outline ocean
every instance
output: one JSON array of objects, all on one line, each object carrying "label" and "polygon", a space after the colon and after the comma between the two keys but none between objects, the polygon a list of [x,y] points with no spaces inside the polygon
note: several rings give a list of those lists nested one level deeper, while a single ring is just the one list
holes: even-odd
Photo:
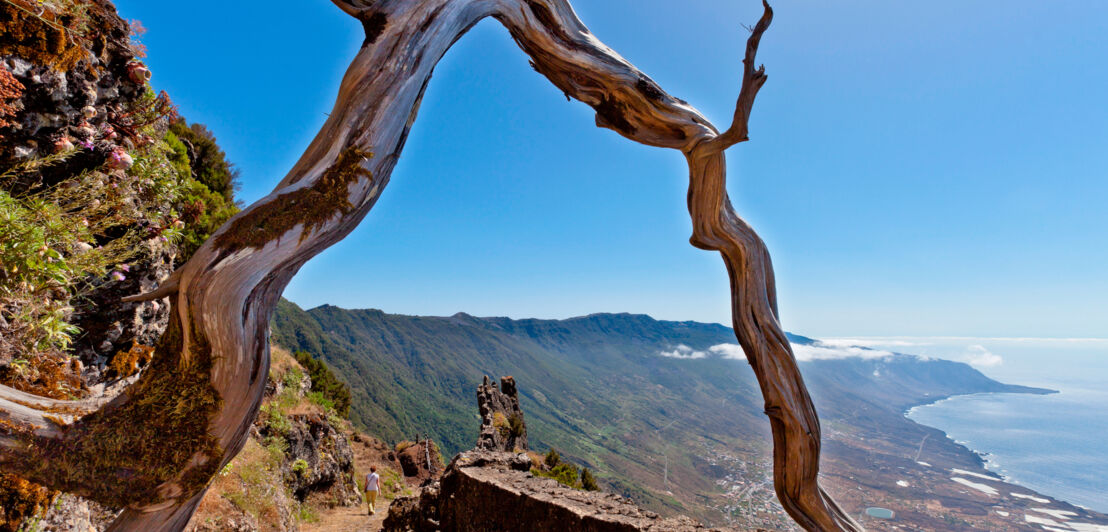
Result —
[{"label": "ocean", "polygon": [[1009,481],[1061,500],[1108,514],[1108,339],[874,338],[858,339],[867,346],[899,352],[968,362],[988,376],[1002,382],[1054,389],[1061,393],[1042,396],[1019,394],[980,394],[955,397],[911,409],[907,415],[916,422],[943,430],[954,440],[982,455],[988,469]]}]

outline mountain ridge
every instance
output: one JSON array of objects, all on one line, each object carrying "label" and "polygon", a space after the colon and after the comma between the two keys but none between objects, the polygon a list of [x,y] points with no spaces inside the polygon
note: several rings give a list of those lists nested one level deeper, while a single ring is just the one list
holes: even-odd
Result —
[{"label": "mountain ridge", "polygon": [[[598,313],[561,320],[495,317],[481,318],[462,312],[443,317],[396,315],[377,309],[349,310],[327,304],[305,311],[289,301],[281,301],[273,318],[273,340],[279,344],[316,353],[348,381],[354,398],[351,419],[364,430],[390,441],[409,439],[416,433],[434,436],[448,456],[472,445],[479,425],[470,394],[484,376],[513,375],[518,383],[532,444],[539,449],[552,448],[597,472],[602,484],[661,513],[683,512],[713,523],[761,515],[762,527],[784,529],[791,526],[778,507],[770,478],[771,439],[759,387],[741,351],[711,352],[713,346],[736,343],[732,330],[720,324],[658,320],[641,313]],[[980,457],[948,440],[939,430],[918,425],[903,416],[905,409],[953,395],[981,392],[1045,393],[1050,391],[1000,383],[965,364],[904,355],[801,361],[800,366],[824,424],[826,476],[849,491],[859,473],[876,462],[916,451],[921,439],[931,435],[930,461],[945,467],[984,471]],[[789,340],[797,345],[828,348],[814,339],[790,333]],[[728,500],[728,477],[743,488],[743,501]],[[880,474],[881,490],[897,490],[892,470]],[[858,492],[845,498],[863,505],[872,494]],[[952,504],[954,516],[970,511]],[[663,356],[663,352],[689,355],[685,358]]]}]

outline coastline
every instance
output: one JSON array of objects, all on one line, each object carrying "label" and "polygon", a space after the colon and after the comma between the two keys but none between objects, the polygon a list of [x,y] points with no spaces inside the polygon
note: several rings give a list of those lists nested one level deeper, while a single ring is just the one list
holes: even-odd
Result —
[{"label": "coastline", "polygon": [[[912,406],[904,410],[903,417],[912,422],[935,430],[943,435],[948,444],[952,444],[972,454],[979,461],[979,469],[996,480],[1013,486],[1017,486],[1047,500],[1061,503],[1094,513],[1103,514],[1108,512],[1108,506],[1099,508],[1091,507],[1084,501],[1075,501],[1071,500],[1073,494],[1066,491],[1088,493],[1088,488],[1062,483],[1067,489],[1060,491],[1044,486],[1034,480],[1027,480],[1018,470],[1013,473],[1005,463],[1005,453],[996,449],[987,449],[988,446],[954,437],[948,431],[951,427],[944,428],[933,419],[926,422],[917,418],[921,410],[928,407],[942,407],[942,403],[964,400],[980,397],[992,397],[1008,395],[1061,395],[1064,391],[1041,388],[1030,391],[994,391],[963,394],[954,394]],[[1053,478],[1066,478],[1063,476],[1053,475]]]}]

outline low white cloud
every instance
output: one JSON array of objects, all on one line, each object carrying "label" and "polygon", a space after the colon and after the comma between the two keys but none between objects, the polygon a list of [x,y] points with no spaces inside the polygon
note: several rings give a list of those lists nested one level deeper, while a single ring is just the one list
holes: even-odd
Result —
[{"label": "low white cloud", "polygon": [[709,351],[726,359],[732,359],[736,360],[747,361],[747,356],[739,344],[718,344],[709,348]]},{"label": "low white cloud", "polygon": [[[880,350],[868,349],[854,346],[840,347],[826,346],[821,343],[815,345],[791,344],[795,356],[798,361],[825,360],[851,358],[875,359],[893,356],[891,352]],[[747,360],[745,353],[738,344],[718,344],[709,348],[709,352],[726,359]]]},{"label": "low white cloud", "polygon": [[797,361],[828,360],[850,358],[875,359],[895,356],[892,352],[855,346],[830,346],[821,342],[813,345],[791,344]]},{"label": "low white cloud", "polygon": [[832,338],[820,339],[819,343],[824,346],[839,347],[901,347],[929,345],[925,342],[912,341],[899,339],[872,337],[865,337],[861,338]]},{"label": "low white cloud", "polygon": [[683,359],[699,359],[707,357],[707,352],[694,350],[688,346],[683,344],[679,344],[670,351],[662,351],[658,353],[664,357]]},{"label": "low white cloud", "polygon": [[[855,346],[841,346],[825,345],[822,341],[814,345],[796,344],[791,344],[794,355],[798,361],[828,360],[851,358],[870,359],[878,359],[895,356],[892,352]],[[737,344],[724,343],[711,346],[705,351],[695,350],[681,343],[669,351],[660,351],[659,355],[670,358],[687,359],[700,359],[710,355],[733,360],[748,361],[747,357],[741,346]]]},{"label": "low white cloud", "polygon": [[1000,365],[1003,363],[1002,357],[991,352],[985,347],[981,345],[970,345],[964,360],[971,365],[982,367],[992,367]]}]

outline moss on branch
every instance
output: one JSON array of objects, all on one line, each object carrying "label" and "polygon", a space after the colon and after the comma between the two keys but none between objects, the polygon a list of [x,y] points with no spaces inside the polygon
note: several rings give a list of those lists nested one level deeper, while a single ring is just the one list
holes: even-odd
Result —
[{"label": "moss on branch", "polygon": [[[209,423],[221,406],[221,400],[210,379],[212,360],[210,347],[194,326],[189,358],[182,358],[182,327],[175,319],[158,344],[153,361],[142,377],[126,392],[128,401],[108,406],[63,428],[63,437],[56,439],[39,438],[24,432],[22,436],[26,444],[21,455],[20,474],[30,480],[64,491],[80,494],[107,505],[116,507],[149,505],[171,498],[187,498],[204,487],[216,471],[223,453],[218,441],[209,431]],[[175,483],[181,490],[159,490],[165,483]]]},{"label": "moss on branch", "polygon": [[232,221],[229,227],[215,238],[215,247],[231,252],[246,248],[261,248],[302,224],[301,241],[313,230],[322,226],[336,215],[348,215],[354,208],[349,199],[349,185],[363,178],[373,179],[372,173],[361,165],[374,154],[351,146],[344,150],[333,165],[312,185],[283,194],[246,212]]}]

